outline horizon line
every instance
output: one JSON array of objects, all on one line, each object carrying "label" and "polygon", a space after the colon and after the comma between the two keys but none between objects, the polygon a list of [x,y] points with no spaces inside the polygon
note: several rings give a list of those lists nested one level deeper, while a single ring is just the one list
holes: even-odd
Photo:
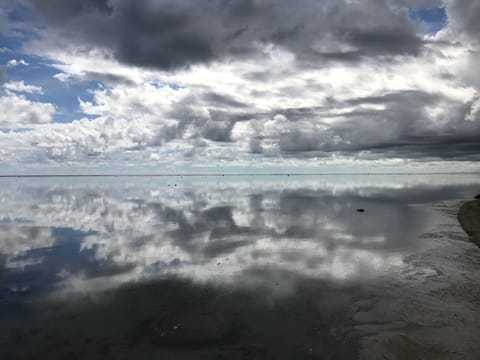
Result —
[{"label": "horizon line", "polygon": [[313,173],[184,173],[162,174],[151,174],[147,173],[133,174],[117,174],[113,173],[99,174],[10,174],[4,175],[0,174],[0,178],[31,178],[54,177],[176,177],[180,176],[191,177],[199,177],[203,176],[208,177],[257,176],[327,176],[350,175],[375,176],[376,175],[480,175],[480,172],[365,172],[361,173],[353,172],[323,173],[311,172]]}]

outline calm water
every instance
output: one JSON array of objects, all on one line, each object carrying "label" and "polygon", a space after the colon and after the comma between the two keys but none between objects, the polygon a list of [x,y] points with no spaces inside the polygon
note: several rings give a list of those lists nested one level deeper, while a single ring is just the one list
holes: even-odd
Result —
[{"label": "calm water", "polygon": [[358,353],[359,337],[355,330],[353,315],[361,302],[378,295],[380,289],[401,271],[406,257],[430,246],[432,240],[422,236],[439,222],[441,215],[428,209],[432,204],[470,198],[480,190],[479,176],[426,176],[310,176],[272,177],[58,178],[0,179],[0,358],[77,359],[309,359],[355,359]]}]

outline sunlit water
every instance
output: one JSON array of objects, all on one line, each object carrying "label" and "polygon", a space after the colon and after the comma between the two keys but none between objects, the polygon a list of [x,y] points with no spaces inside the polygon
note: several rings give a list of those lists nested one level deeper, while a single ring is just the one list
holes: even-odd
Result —
[{"label": "sunlit water", "polygon": [[353,315],[359,303],[374,296],[386,282],[405,271],[405,258],[432,246],[432,237],[421,236],[434,230],[442,215],[431,210],[432,204],[470,198],[479,190],[480,179],[473,175],[431,175],[426,176],[332,176],[197,177],[35,178],[0,179],[0,358],[177,359],[300,359],[304,358],[353,359],[358,355],[358,342]]}]

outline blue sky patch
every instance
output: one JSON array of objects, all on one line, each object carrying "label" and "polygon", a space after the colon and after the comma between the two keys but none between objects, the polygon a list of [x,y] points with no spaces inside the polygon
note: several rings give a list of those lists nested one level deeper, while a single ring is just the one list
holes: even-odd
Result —
[{"label": "blue sky patch", "polygon": [[[29,99],[35,101],[53,103],[57,108],[57,112],[54,117],[54,122],[67,123],[86,116],[80,111],[78,98],[80,97],[83,101],[93,101],[93,93],[88,89],[93,89],[97,87],[98,82],[93,80],[87,81],[74,81],[62,82],[53,77],[60,72],[49,60],[35,56],[31,56],[15,51],[4,51],[0,53],[0,62],[4,70],[5,82],[12,81],[24,81],[25,84],[30,85],[41,86],[43,94],[23,94]],[[8,66],[8,62],[13,59],[18,61],[23,60],[29,65]]]},{"label": "blue sky patch", "polygon": [[442,29],[447,25],[448,20],[445,8],[441,6],[441,8],[415,9],[410,9],[410,17],[415,20],[421,22],[425,25],[427,34],[435,34]]}]

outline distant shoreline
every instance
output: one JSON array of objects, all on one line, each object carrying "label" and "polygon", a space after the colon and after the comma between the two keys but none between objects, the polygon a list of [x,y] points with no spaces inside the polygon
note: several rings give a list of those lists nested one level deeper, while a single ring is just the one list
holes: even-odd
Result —
[{"label": "distant shoreline", "polygon": [[423,172],[419,173],[415,172],[403,173],[405,172],[391,173],[384,172],[386,173],[189,173],[167,174],[150,174],[146,173],[138,174],[22,174],[0,175],[0,178],[31,178],[54,177],[182,177],[180,176],[189,177],[222,177],[253,176],[323,176],[354,176],[352,175],[365,176],[392,175],[397,176],[426,175],[480,175],[480,172],[456,172],[452,173],[444,172]]}]

